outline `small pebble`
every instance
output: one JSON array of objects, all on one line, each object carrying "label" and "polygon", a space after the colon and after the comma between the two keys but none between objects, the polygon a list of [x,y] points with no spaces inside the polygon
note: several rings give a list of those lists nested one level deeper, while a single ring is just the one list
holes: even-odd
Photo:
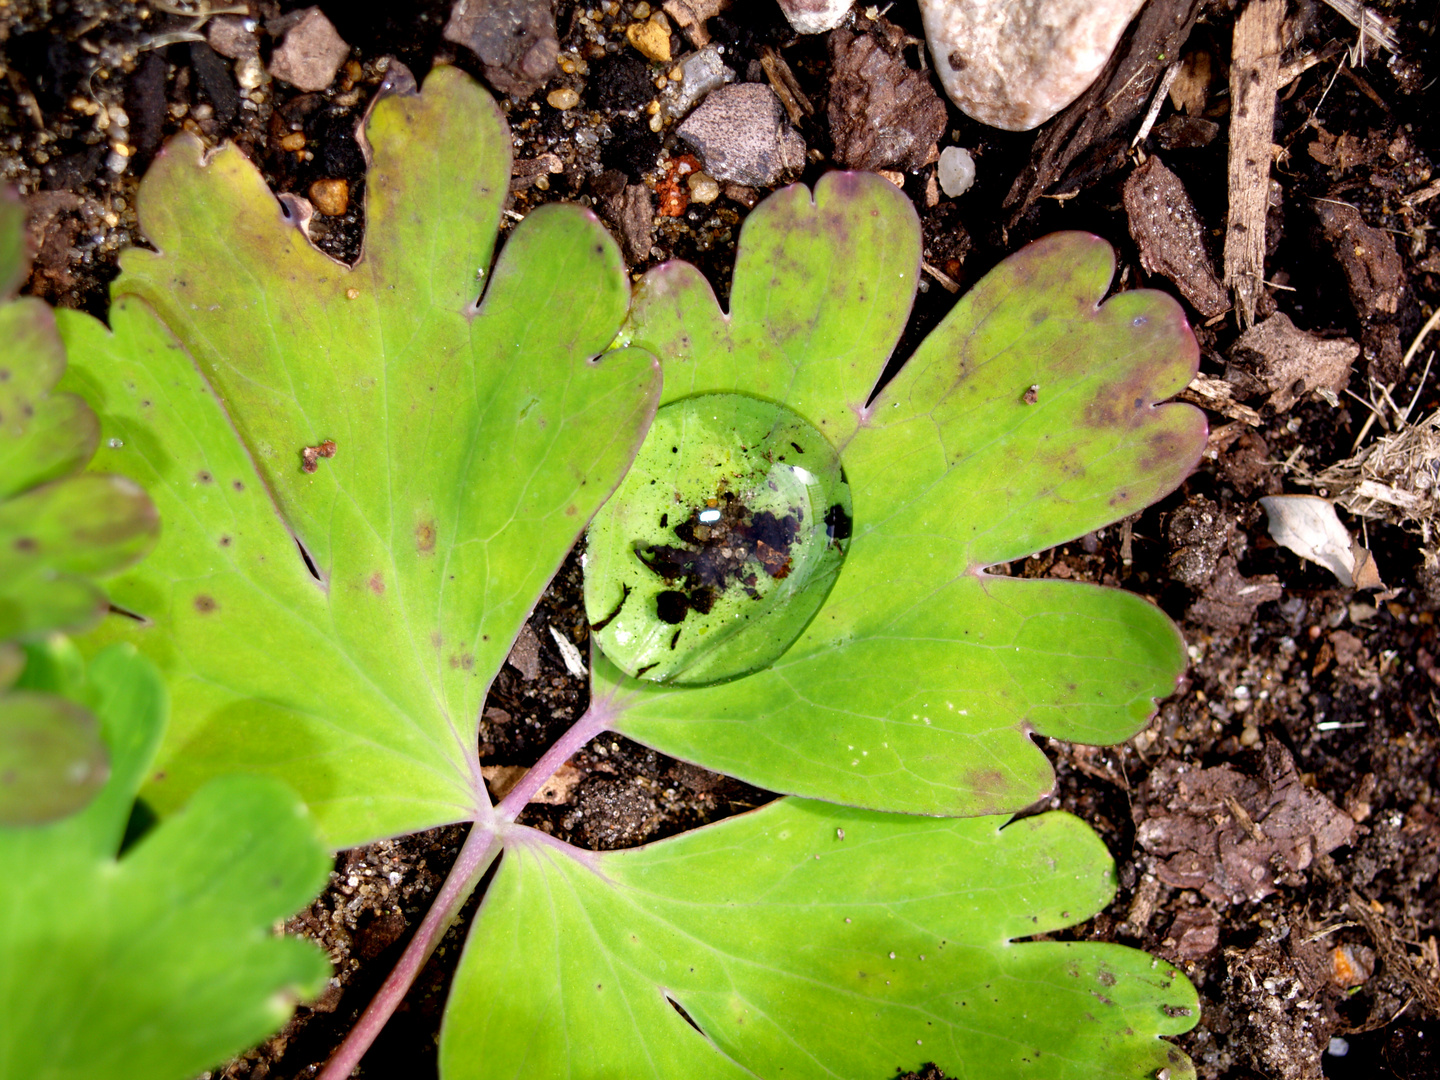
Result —
[{"label": "small pebble", "polygon": [[1248,747],[1253,746],[1259,742],[1259,733],[1257,728],[1253,726],[1248,725],[1243,728],[1238,740],[1242,746]]},{"label": "small pebble", "polygon": [[576,107],[580,100],[579,94],[573,89],[567,87],[552,91],[546,98],[548,104],[556,110],[565,111]]},{"label": "small pebble", "polygon": [[1126,27],[1141,7],[1144,0],[920,0],[921,14],[936,73],[947,95],[968,115],[982,123],[1010,131],[1031,130],[1050,118],[1080,95],[1104,67]]},{"label": "small pebble", "polygon": [[235,61],[235,78],[237,83],[242,90],[253,90],[261,85],[265,75],[264,68],[258,56],[247,56]]},{"label": "small pebble", "polygon": [[1344,1038],[1338,1036],[1330,1038],[1326,1053],[1333,1057],[1343,1057],[1347,1055],[1350,1047],[1348,1041]]},{"label": "small pebble", "polygon": [[955,198],[969,190],[975,181],[976,173],[976,166],[973,158],[969,151],[961,147],[950,146],[941,151],[937,167],[939,185],[947,197]]},{"label": "small pebble", "polygon": [[317,6],[305,9],[303,17],[287,31],[282,41],[273,54],[269,69],[271,75],[304,91],[317,92],[329,86],[349,52],[349,46],[339,35],[330,21]]},{"label": "small pebble", "polygon": [[291,132],[283,137],[280,141],[280,145],[283,150],[292,152],[303,150],[306,144],[306,138],[303,132]]},{"label": "small pebble", "polygon": [[714,178],[703,172],[697,172],[686,179],[691,201],[702,204],[710,204],[720,196],[720,186]]},{"label": "small pebble", "polygon": [[626,29],[626,37],[630,44],[649,60],[668,64],[672,58],[668,25],[662,16],[657,15],[646,21],[631,23]]},{"label": "small pebble", "polygon": [[316,180],[309,188],[309,198],[319,212],[327,216],[340,216],[348,210],[349,197],[348,183],[344,178]]}]

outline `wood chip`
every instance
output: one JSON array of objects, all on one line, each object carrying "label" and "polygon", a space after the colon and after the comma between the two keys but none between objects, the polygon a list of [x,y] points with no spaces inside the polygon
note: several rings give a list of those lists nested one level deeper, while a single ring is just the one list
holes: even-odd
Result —
[{"label": "wood chip", "polygon": [[1203,227],[1183,183],[1158,157],[1151,157],[1134,171],[1124,184],[1123,199],[1131,233],[1138,247],[1142,268],[1149,274],[1160,274],[1174,282],[1184,296],[1204,318],[1210,318],[1223,313],[1230,308],[1228,295],[1215,275],[1210,255],[1205,246]]},{"label": "wood chip", "polygon": [[1281,39],[1281,29],[1286,7],[1285,0],[1254,0],[1239,14],[1234,27],[1230,82],[1231,108],[1228,182],[1229,206],[1224,258],[1225,283],[1232,291],[1243,328],[1252,326],[1264,281],[1265,233]]}]

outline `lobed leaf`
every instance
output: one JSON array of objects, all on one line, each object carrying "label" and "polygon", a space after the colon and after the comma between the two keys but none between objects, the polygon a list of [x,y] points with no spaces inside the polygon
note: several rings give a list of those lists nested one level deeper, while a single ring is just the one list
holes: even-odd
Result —
[{"label": "lobed leaf", "polygon": [[27,666],[22,643],[38,643],[57,630],[80,630],[97,622],[109,608],[106,593],[92,578],[114,572],[139,558],[153,543],[159,525],[152,503],[134,483],[114,476],[74,475],[94,454],[99,434],[95,416],[78,396],[52,393],[67,361],[51,310],[38,299],[12,297],[29,269],[23,204],[13,192],[0,193],[0,825],[34,825],[63,817],[86,805],[106,778],[107,754],[93,717],[77,703],[36,691],[8,692]]},{"label": "lobed leaf", "polygon": [[[985,569],[1081,535],[1138,510],[1173,489],[1197,461],[1206,434],[1202,413],[1186,405],[1153,405],[1187,385],[1199,353],[1178,304],[1159,292],[1130,292],[1101,303],[1113,273],[1113,252],[1098,238],[1069,232],[1034,243],[1000,264],[961,301],[872,402],[867,395],[899,333],[914,285],[918,246],[909,201],[878,178],[830,173],[817,186],[813,204],[799,186],[778,194],[746,221],[737,258],[732,314],[725,316],[693,269],[672,264],[650,272],[639,288],[625,338],[658,353],[667,365],[666,399],[687,393],[754,392],[791,407],[825,430],[841,454],[853,497],[853,538],[834,589],[800,638],[769,668],[716,686],[684,688],[628,678],[606,657],[594,662],[594,695],[612,715],[610,727],[668,754],[777,790],[878,809],[931,814],[986,814],[1019,809],[1049,791],[1054,776],[1031,734],[1113,744],[1139,731],[1185,667],[1182,641],[1165,614],[1134,595],[1072,582],[1008,580]],[[852,285],[838,307],[829,290],[841,268]]]},{"label": "lobed leaf", "polygon": [[882,1077],[936,1063],[949,1076],[1067,1078],[1142,1077],[1166,1068],[1174,1080],[1195,1075],[1186,1056],[1158,1037],[1187,1031],[1199,1019],[1196,992],[1176,969],[1134,950],[1108,944],[1015,940],[1061,929],[1093,915],[1114,896],[1114,866],[1099,839],[1078,819],[1056,812],[1003,825],[1003,819],[925,820],[783,799],[758,811],[640,849],[600,854],[578,853],[536,833],[514,837],[480,910],[453,985],[441,1042],[442,1073],[451,1080],[509,1077]]},{"label": "lobed leaf", "polygon": [[154,556],[113,584],[115,602],[140,620],[111,619],[103,636],[132,642],[159,665],[173,691],[176,719],[146,793],[163,812],[177,808],[204,780],[230,770],[280,777],[302,794],[337,847],[489,813],[477,755],[477,718],[489,683],[541,591],[588,520],[625,471],[653,411],[659,380],[653,359],[636,349],[606,352],[626,309],[627,285],[616,246],[593,216],[573,206],[540,209],[515,228],[493,270],[489,262],[509,175],[509,136],[494,102],[462,72],[437,68],[420,95],[383,99],[371,116],[365,254],[354,268],[336,264],[311,246],[239,151],[226,147],[205,160],[196,141],[181,137],[159,157],[143,182],[137,208],[155,251],[125,254],[109,329],[69,312],[61,324],[74,356],[70,381],[98,405],[105,437],[122,443],[103,462],[149,487],[168,523]]},{"label": "lobed leaf", "polygon": [[[152,665],[122,646],[95,656],[84,676],[83,697],[99,720],[111,754],[111,776],[100,794],[81,812],[50,825],[0,828],[0,858],[9,869],[0,887],[0,1078],[7,1080],[75,1080],[123,1076],[137,1080],[182,1080],[263,1038],[285,1022],[297,997],[317,995],[329,971],[323,955],[309,943],[272,936],[271,925],[309,901],[327,879],[330,861],[302,805],[276,782],[255,776],[219,779],[198,792],[185,808],[116,858],[136,794],[162,735],[166,708],[164,687]],[[64,689],[63,663],[46,669],[56,676],[51,690]]]}]

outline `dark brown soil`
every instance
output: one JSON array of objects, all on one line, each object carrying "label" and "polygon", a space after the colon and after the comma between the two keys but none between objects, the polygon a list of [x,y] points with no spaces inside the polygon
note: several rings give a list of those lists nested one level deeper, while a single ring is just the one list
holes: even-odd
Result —
[{"label": "dark brown soil", "polygon": [[[1121,890],[1110,908],[1068,936],[1144,947],[1183,966],[1203,996],[1202,1021],[1181,1043],[1206,1078],[1440,1077],[1439,727],[1440,585],[1414,533],[1372,521],[1364,538],[1390,591],[1355,592],[1269,540],[1256,498],[1309,490],[1300,481],[1349,456],[1380,384],[1421,418],[1440,406],[1436,381],[1421,382],[1434,336],[1404,371],[1399,358],[1440,298],[1440,249],[1432,226],[1440,196],[1418,200],[1440,158],[1434,34],[1440,11],[1421,0],[1380,0],[1401,35],[1402,61],[1374,55],[1352,70],[1327,46],[1355,41],[1353,28],[1321,2],[1297,0],[1288,15],[1285,64],[1311,52],[1326,57],[1279,91],[1262,314],[1278,309],[1304,329],[1361,347],[1347,390],[1334,403],[1308,390],[1279,410],[1235,343],[1235,317],[1195,318],[1206,375],[1234,386],[1234,407],[1212,413],[1212,450],[1178,493],[1134,518],[1011,566],[1008,572],[1116,584],[1153,598],[1181,623],[1194,660],[1188,681],[1146,732],[1117,749],[1046,744],[1060,779],[1049,805],[1073,811],[1099,831],[1117,861]],[[39,254],[30,292],[102,315],[118,249],[136,241],[135,182],[164,137],[181,127],[243,146],[277,190],[305,194],[316,180],[348,182],[348,207],[317,219],[317,243],[343,259],[359,251],[364,165],[350,132],[393,57],[422,77],[434,63],[455,63],[480,76],[478,62],[441,38],[447,2],[321,4],[353,51],[331,88],[311,95],[274,81],[243,97],[231,62],[202,43],[163,43],[193,19],[114,0],[11,2],[0,16],[0,173],[28,196]],[[505,102],[516,138],[515,211],[554,199],[582,199],[634,234],[646,200],[663,211],[648,244],[629,236],[634,271],[675,256],[696,262],[725,296],[739,223],[760,192],[730,189],[712,204],[681,206],[669,144],[646,124],[656,70],[623,42],[628,13],[603,15],[598,33],[559,0],[559,41],[588,59],[588,73],[560,73],[528,100]],[[960,199],[927,199],[933,163],[899,176],[922,218],[929,267],[902,354],[922,338],[968,285],[1022,244],[1055,228],[1089,228],[1117,245],[1124,287],[1146,282],[1123,189],[1140,160],[1128,148],[1141,120],[1106,106],[1086,113],[1083,145],[1059,137],[1076,116],[1023,135],[984,129],[949,107],[946,138],[975,154],[979,183]],[[215,1075],[234,1077],[312,1077],[394,960],[453,858],[463,830],[454,828],[340,854],[330,889],[290,927],[324,943],[338,969],[330,991],[271,1043]],[[526,821],[580,846],[631,847],[752,807],[770,796],[608,735],[592,743]],[[529,765],[585,708],[585,688],[567,673],[550,628],[584,649],[588,636],[573,555],[534,614],[516,655],[495,680],[481,726],[482,753],[498,784],[509,767]],[[1142,152],[1162,158],[1195,204],[1201,260],[1218,269],[1226,220],[1228,99],[1225,90],[1236,4],[1156,1],[1198,18],[1150,52],[1204,56],[1214,74],[1192,113],[1165,107]],[[818,155],[802,179],[831,167],[832,53],[824,37],[795,38],[771,4],[739,0],[708,25],[742,79],[761,82],[778,55],[813,108],[799,128]],[[362,1070],[365,1076],[434,1076],[434,1040],[465,921],[452,931]],[[918,15],[904,2],[888,10],[894,25],[859,16],[849,29],[919,69]],[[268,57],[267,25],[299,5],[250,0]],[[578,90],[584,108],[559,113],[544,99],[560,86]],[[1164,56],[1128,81],[1147,105]],[[117,132],[134,153],[120,173],[108,165]],[[280,147],[298,129],[309,157]]]}]

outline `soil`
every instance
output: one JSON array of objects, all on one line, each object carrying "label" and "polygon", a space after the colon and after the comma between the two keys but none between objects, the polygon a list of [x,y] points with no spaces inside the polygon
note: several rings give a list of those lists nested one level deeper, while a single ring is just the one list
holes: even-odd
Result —
[{"label": "soil", "polygon": [[[1177,493],[1135,517],[1008,567],[1010,574],[1117,584],[1155,600],[1182,625],[1193,663],[1187,681],[1142,734],[1118,748],[1045,743],[1059,779],[1049,806],[1074,812],[1095,827],[1116,859],[1120,892],[1104,912],[1064,936],[1136,945],[1182,965],[1203,998],[1201,1023],[1179,1041],[1205,1078],[1440,1077],[1440,760],[1435,696],[1440,692],[1440,574],[1417,521],[1347,516],[1388,587],[1359,592],[1269,540],[1258,498],[1281,492],[1332,494],[1314,479],[1347,458],[1374,411],[1368,444],[1397,426],[1381,388],[1418,420],[1440,406],[1428,361],[1440,334],[1400,362],[1440,295],[1433,165],[1440,153],[1434,3],[1380,0],[1400,39],[1398,60],[1369,45],[1363,65],[1344,61],[1356,31],[1326,4],[1296,0],[1285,19],[1282,69],[1319,58],[1278,90],[1259,319],[1278,311],[1311,335],[1330,366],[1311,382],[1288,366],[1283,387],[1231,313],[1212,316],[1227,219],[1228,75],[1236,4],[1151,0],[1166,18],[1138,19],[1092,97],[1032,134],[991,131],[947,106],[941,144],[968,147],[979,166],[976,187],[954,200],[937,195],[929,146],[874,147],[843,131],[847,94],[870,93],[866,109],[913,109],[917,131],[935,115],[916,11],[908,4],[854,14],[842,38],[796,37],[770,2],[741,0],[707,25],[742,80],[786,85],[811,156],[801,178],[812,183],[839,153],[894,166],[923,223],[927,272],[900,355],[906,355],[970,284],[1023,243],[1058,228],[1088,228],[1117,246],[1121,287],[1150,282],[1186,296],[1203,350],[1202,379],[1186,396],[1210,409],[1213,435],[1203,462]],[[0,6],[0,174],[28,197],[38,257],[29,292],[103,316],[118,249],[142,241],[134,217],[136,180],[165,137],[182,127],[241,145],[276,188],[324,204],[312,234],[325,251],[353,259],[362,234],[363,160],[350,132],[395,60],[421,77],[438,62],[486,75],[473,55],[441,38],[449,4],[321,3],[351,52],[328,89],[306,93],[277,80],[242,89],[239,61],[183,35],[196,22],[184,4],[13,0]],[[634,6],[598,5],[599,21],[558,0],[560,56],[581,59],[524,98],[504,101],[515,136],[514,212],[560,198],[591,203],[622,235],[634,272],[674,256],[696,262],[725,297],[739,224],[763,191],[726,184],[712,203],[690,202],[686,173],[702,164],[647,122],[658,72],[623,39]],[[339,854],[330,889],[288,928],[322,942],[337,967],[330,990],[271,1042],[209,1076],[312,1077],[396,958],[454,856],[464,830],[456,827]],[[522,819],[581,847],[629,847],[757,806],[772,796],[606,734],[575,756]],[[586,687],[569,673],[551,630],[587,648],[577,556],[571,554],[492,688],[480,731],[491,784],[510,781],[584,710]],[[445,988],[467,925],[460,920],[357,1075],[430,1077]],[[248,0],[264,60],[298,4]],[[1172,93],[1146,138],[1132,148],[1157,78],[1181,57]],[[893,102],[841,64],[848,56],[900,70]],[[546,98],[568,87],[584,107],[559,111]]]}]

